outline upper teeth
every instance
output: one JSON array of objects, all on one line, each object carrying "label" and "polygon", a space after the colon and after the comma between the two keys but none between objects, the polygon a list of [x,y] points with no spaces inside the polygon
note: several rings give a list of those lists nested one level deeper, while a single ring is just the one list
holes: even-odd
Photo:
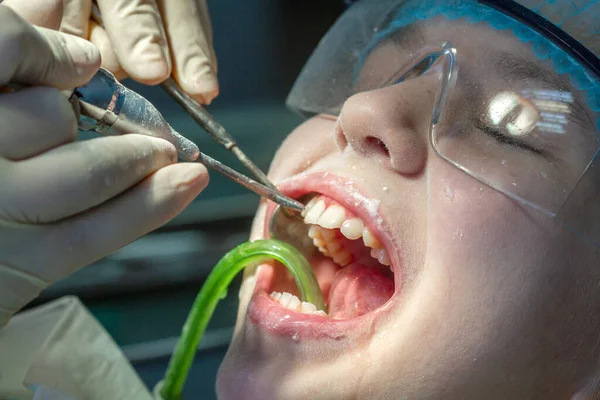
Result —
[{"label": "upper teeth", "polygon": [[337,230],[345,237],[351,240],[355,240],[362,237],[365,246],[372,248],[371,256],[377,259],[381,264],[387,265],[391,264],[390,258],[382,244],[365,225],[361,219],[353,215],[339,204],[332,204],[327,206],[324,198],[319,196],[312,199],[306,206],[302,214],[305,224],[311,224],[309,235],[313,240],[314,245],[319,248],[320,252],[327,256],[331,257],[334,261],[342,266],[349,264],[352,260],[352,256],[348,251],[343,249],[342,242]]},{"label": "upper teeth", "polygon": [[340,229],[343,235],[349,239],[354,240],[359,239],[363,234],[363,229],[364,227],[362,221],[358,218],[353,218],[345,221],[342,225]]},{"label": "upper teeth", "polygon": [[331,205],[322,213],[318,219],[317,223],[321,226],[328,229],[339,229],[345,220],[345,210],[341,206],[335,205]]},{"label": "upper teeth", "polygon": [[305,223],[310,224],[317,224],[318,219],[325,210],[326,206],[325,205],[325,201],[321,200],[316,202],[311,201],[305,208],[305,209],[302,213]]}]

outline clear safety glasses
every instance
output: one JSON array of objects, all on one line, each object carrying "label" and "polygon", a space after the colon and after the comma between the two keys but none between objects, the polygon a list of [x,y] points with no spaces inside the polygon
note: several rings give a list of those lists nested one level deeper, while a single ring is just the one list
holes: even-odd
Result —
[{"label": "clear safety glasses", "polygon": [[[530,28],[476,2],[459,2],[464,8],[452,18],[435,10],[403,10],[408,1],[399,6],[386,9],[378,2],[379,13],[370,14],[371,20],[348,13],[337,23],[323,40],[304,69],[288,98],[288,106],[306,116],[318,114],[338,115],[346,99],[356,93],[388,88],[397,91],[399,103],[430,90],[436,94],[431,106],[430,143],[438,155],[470,176],[521,203],[531,207],[565,225],[596,245],[600,246],[600,145],[600,84],[598,76]],[[427,43],[442,43],[431,48]]]}]

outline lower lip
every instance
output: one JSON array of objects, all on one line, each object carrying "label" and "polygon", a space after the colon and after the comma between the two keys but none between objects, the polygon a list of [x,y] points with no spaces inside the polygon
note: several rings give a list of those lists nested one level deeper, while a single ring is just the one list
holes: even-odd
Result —
[{"label": "lower lip", "polygon": [[329,339],[337,341],[346,339],[349,333],[357,334],[360,326],[372,326],[368,322],[384,310],[385,306],[375,311],[357,318],[341,320],[332,319],[325,317],[301,313],[284,308],[267,294],[270,285],[271,277],[271,265],[266,265],[259,268],[257,281],[252,299],[248,307],[248,318],[254,324],[267,331],[278,336],[288,337],[294,340]]},{"label": "lower lip", "polygon": [[[271,289],[273,270],[272,265],[263,265],[256,271],[257,279],[252,298],[248,307],[247,316],[253,324],[275,335],[292,338],[293,340],[320,339],[332,339],[338,341],[345,339],[349,334],[353,336],[360,335],[359,326],[372,326],[372,321],[379,318],[386,312],[398,293],[398,281],[396,285],[396,291],[390,300],[383,306],[376,310],[356,318],[339,320],[292,311],[283,307],[267,294]],[[314,174],[300,182],[295,180],[281,185],[281,190],[285,195],[296,198],[310,192],[317,192],[325,194],[331,193],[333,188],[347,184],[333,174]],[[266,213],[265,228],[266,236],[268,236],[268,221],[277,205],[272,203],[268,204]],[[349,194],[335,190],[336,198],[340,198]],[[312,190],[306,190],[307,186]]]}]

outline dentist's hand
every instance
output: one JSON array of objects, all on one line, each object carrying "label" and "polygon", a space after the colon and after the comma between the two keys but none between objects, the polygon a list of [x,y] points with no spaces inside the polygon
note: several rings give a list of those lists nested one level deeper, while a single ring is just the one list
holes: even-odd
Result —
[{"label": "dentist's hand", "polygon": [[[100,55],[97,48],[88,41],[52,30],[32,26],[3,3],[0,7],[0,113],[0,329],[12,315],[38,295],[43,288],[102,257],[107,255],[163,224],[180,212],[206,186],[208,179],[207,170],[200,164],[177,163],[175,147],[165,140],[133,134],[77,141],[77,122],[68,99],[57,89],[73,88],[88,81],[100,66]],[[15,92],[6,91],[6,85],[12,82],[31,86]]]},{"label": "dentist's hand", "polygon": [[[208,104],[218,95],[217,66],[213,45],[212,30],[206,0],[96,0],[97,5],[102,15],[103,28],[91,18],[93,0],[60,0],[64,5],[60,27],[60,31],[78,36],[89,40],[99,48],[103,61],[102,66],[114,73],[118,80],[127,76],[146,84],[157,84],[169,77],[172,73],[184,91],[202,103]],[[44,19],[43,13],[48,4],[58,0],[6,0],[6,4],[30,3],[25,6],[30,12],[25,18],[37,25],[35,21]]]}]

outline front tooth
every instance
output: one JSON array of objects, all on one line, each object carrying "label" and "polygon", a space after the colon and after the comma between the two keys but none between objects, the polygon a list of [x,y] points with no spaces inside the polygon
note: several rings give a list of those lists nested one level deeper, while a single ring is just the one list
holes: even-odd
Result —
[{"label": "front tooth", "polygon": [[288,303],[286,307],[287,308],[293,311],[297,311],[301,303],[297,296],[292,295],[292,296]]},{"label": "front tooth", "polygon": [[313,313],[317,310],[315,305],[311,303],[306,302],[302,302],[300,311],[308,314]]},{"label": "front tooth", "polygon": [[288,305],[293,296],[293,295],[287,292],[283,292],[280,299],[279,298],[279,303],[285,308],[287,308]]},{"label": "front tooth", "polygon": [[339,264],[341,266],[345,266],[351,261],[351,257],[352,257],[351,253],[345,250],[341,250],[336,253],[333,254],[332,257],[335,263]]},{"label": "front tooth", "polygon": [[348,255],[345,255],[341,258],[338,261],[339,265],[343,267],[347,266],[352,260],[352,256],[350,254],[346,254]]},{"label": "front tooth", "polygon": [[324,317],[327,317],[327,313],[325,311],[321,310],[318,310],[314,312],[311,314],[320,316]]},{"label": "front tooth", "polygon": [[318,202],[319,198],[317,197],[313,197],[307,204],[301,214],[303,218],[304,217],[305,217],[309,210],[313,208],[316,203]]},{"label": "front tooth", "polygon": [[324,200],[319,200],[306,214],[304,218],[304,222],[308,224],[317,224],[318,219],[325,210],[326,206]]},{"label": "front tooth", "polygon": [[359,239],[362,235],[364,226],[362,222],[359,218],[353,218],[345,221],[342,225],[340,230],[343,235],[350,240],[354,240]]},{"label": "front tooth", "polygon": [[320,238],[314,238],[313,240],[313,244],[317,247],[325,247],[327,242],[324,239]]},{"label": "front tooth", "polygon": [[386,249],[371,249],[371,257],[372,257],[378,260],[381,264],[386,265],[388,266],[392,264],[392,260],[390,259],[390,255],[388,254]]},{"label": "front tooth", "polygon": [[334,204],[327,208],[318,219],[318,224],[323,227],[329,229],[335,229],[340,228],[344,220],[345,214],[345,210],[340,206]]},{"label": "front tooth", "polygon": [[321,246],[317,246],[317,248],[318,248],[320,252],[325,253],[327,253],[328,255],[329,252],[327,248],[328,247]]},{"label": "front tooth", "polygon": [[386,250],[385,249],[381,249],[378,257],[378,261],[382,264],[388,266],[392,265],[391,264],[391,260]]},{"label": "front tooth", "polygon": [[322,229],[317,225],[310,225],[309,229],[308,234],[309,237],[314,239],[317,238],[321,238],[322,236]]},{"label": "front tooth", "polygon": [[371,256],[376,259],[382,264],[387,266],[391,265],[391,260],[387,252],[388,251],[384,248],[380,249],[371,249]]},{"label": "front tooth", "polygon": [[379,241],[379,240],[374,237],[370,230],[366,227],[362,231],[363,241],[365,245],[365,246],[377,249],[383,248],[383,246]]},{"label": "front tooth", "polygon": [[[336,235],[336,231],[333,229],[327,229],[321,228],[320,231],[321,231],[321,235],[324,240],[329,241],[333,240]],[[325,215],[325,214],[326,213],[322,214]]]},{"label": "front tooth", "polygon": [[330,253],[334,253],[339,250],[342,246],[342,243],[338,241],[333,241],[335,242],[329,242],[327,245],[327,249]]}]

